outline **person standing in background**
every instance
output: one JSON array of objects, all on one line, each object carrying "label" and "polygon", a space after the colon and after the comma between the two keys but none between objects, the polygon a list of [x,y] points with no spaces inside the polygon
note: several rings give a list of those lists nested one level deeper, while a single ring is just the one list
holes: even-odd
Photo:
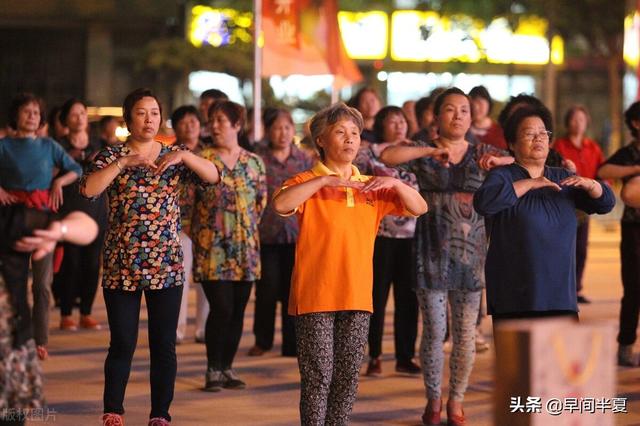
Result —
[{"label": "person standing in background", "polygon": [[[556,139],[552,146],[555,150],[566,159],[570,160],[576,165],[576,175],[595,180],[599,168],[605,161],[602,151],[597,142],[587,137],[586,133],[590,119],[587,109],[581,105],[574,105],[565,113],[564,122],[567,136]],[[578,224],[576,240],[576,290],[578,303],[591,303],[582,293],[583,285],[582,280],[586,262],[589,231],[589,216],[580,210],[576,210]]]},{"label": "person standing in background", "polygon": [[[299,231],[299,224],[295,217],[280,217],[269,204],[259,225],[261,249],[262,278],[256,282],[254,327],[255,344],[249,351],[249,356],[259,356],[272,348],[274,337],[277,302],[281,302],[282,356],[296,357],[294,317],[290,316],[287,311],[291,279],[295,257],[295,245]],[[266,141],[259,143],[256,147],[255,153],[261,156],[265,165],[269,200],[285,181],[295,175],[312,167],[314,159],[294,144],[295,126],[291,115],[288,110],[271,108],[264,111],[263,118],[266,130]]]}]

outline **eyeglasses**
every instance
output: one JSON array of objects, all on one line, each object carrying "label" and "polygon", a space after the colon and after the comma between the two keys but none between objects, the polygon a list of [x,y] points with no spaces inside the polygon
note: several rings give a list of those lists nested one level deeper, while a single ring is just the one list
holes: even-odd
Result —
[{"label": "eyeglasses", "polygon": [[551,131],[542,131],[537,133],[531,132],[523,133],[521,137],[524,141],[529,142],[534,141],[532,140],[538,139],[543,141],[547,141],[551,139],[552,133]]}]

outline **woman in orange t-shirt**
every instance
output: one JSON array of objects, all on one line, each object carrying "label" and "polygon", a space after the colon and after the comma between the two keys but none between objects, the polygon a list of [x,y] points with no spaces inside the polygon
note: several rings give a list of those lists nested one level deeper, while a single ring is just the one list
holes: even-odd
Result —
[{"label": "woman in orange t-shirt", "polygon": [[300,415],[302,424],[347,424],[357,391],[359,369],[363,358],[372,306],[373,251],[375,238],[381,219],[387,214],[419,216],[427,211],[427,204],[417,191],[395,178],[362,176],[352,163],[358,151],[363,123],[362,116],[358,111],[343,104],[336,104],[317,113],[311,120],[311,138],[320,152],[321,161],[310,170],[301,173],[286,181],[273,200],[273,208],[281,215],[297,214],[300,226],[289,304],[289,314],[296,316],[296,338],[301,381]]}]

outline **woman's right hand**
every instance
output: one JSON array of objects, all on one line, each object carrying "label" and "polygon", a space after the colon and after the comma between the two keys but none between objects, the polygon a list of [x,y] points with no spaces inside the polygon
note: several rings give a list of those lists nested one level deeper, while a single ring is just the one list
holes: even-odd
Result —
[{"label": "woman's right hand", "polygon": [[132,154],[125,156],[121,157],[118,159],[123,168],[142,167],[148,168],[156,170],[158,166],[146,157],[140,154]]},{"label": "woman's right hand", "polygon": [[360,189],[366,185],[362,182],[348,180],[337,176],[324,176],[324,185],[322,186],[329,187],[348,187]]},{"label": "woman's right hand", "polygon": [[18,201],[17,197],[16,197],[0,187],[0,205],[7,206],[5,205],[10,205],[15,203]]},{"label": "woman's right hand", "polygon": [[541,177],[533,178],[531,179],[532,183],[532,185],[531,189],[538,189],[546,187],[549,187],[557,191],[561,191],[561,187],[557,184],[554,182],[543,176],[539,176]]}]

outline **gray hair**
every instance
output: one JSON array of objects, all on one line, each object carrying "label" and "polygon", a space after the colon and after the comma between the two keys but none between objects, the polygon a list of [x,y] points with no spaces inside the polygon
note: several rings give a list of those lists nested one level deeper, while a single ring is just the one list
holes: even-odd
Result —
[{"label": "gray hair", "polygon": [[364,127],[364,122],[361,114],[357,109],[347,106],[344,102],[339,102],[323,109],[316,113],[311,119],[310,124],[311,139],[314,145],[319,152],[322,160],[324,160],[324,153],[321,147],[317,144],[317,140],[328,130],[337,123],[342,120],[351,120],[357,127],[361,133]]}]

